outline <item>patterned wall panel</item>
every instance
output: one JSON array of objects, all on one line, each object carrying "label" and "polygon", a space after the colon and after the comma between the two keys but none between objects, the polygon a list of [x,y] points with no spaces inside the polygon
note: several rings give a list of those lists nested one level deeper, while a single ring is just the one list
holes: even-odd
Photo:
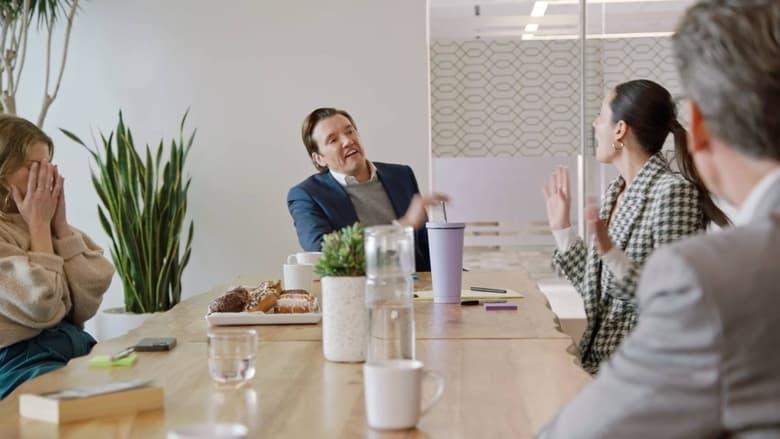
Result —
[{"label": "patterned wall panel", "polygon": [[601,40],[602,50],[602,68],[605,87],[613,87],[621,82],[632,79],[652,79],[665,87],[674,95],[681,93],[680,81],[673,62],[671,40],[667,38],[638,38],[628,39]]},{"label": "patterned wall panel", "polygon": [[[575,40],[535,41],[434,41],[431,46],[431,89],[433,144],[433,157],[534,157],[567,156],[576,154],[579,144],[579,42]],[[586,121],[592,121],[598,113],[604,89],[628,78],[645,77],[659,80],[675,92],[678,84],[671,61],[658,63],[658,59],[669,59],[671,54],[668,40],[650,39],[590,41],[586,47],[588,63],[586,71]]]}]

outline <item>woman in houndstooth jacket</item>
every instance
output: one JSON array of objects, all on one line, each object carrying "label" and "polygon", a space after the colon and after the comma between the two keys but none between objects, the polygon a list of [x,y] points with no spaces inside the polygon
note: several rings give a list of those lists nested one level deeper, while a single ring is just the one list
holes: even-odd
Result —
[{"label": "woman in houndstooth jacket", "polygon": [[[657,83],[647,80],[636,80],[620,84],[604,98],[600,114],[593,123],[597,142],[596,157],[600,162],[614,165],[620,174],[609,186],[599,208],[591,205],[586,210],[586,218],[594,238],[589,250],[581,239],[573,234],[570,223],[570,206],[569,177],[566,168],[557,168],[544,189],[548,217],[557,245],[552,261],[574,285],[583,298],[588,323],[579,345],[581,364],[586,371],[594,375],[603,361],[607,360],[636,324],[637,316],[635,292],[642,266],[653,251],[660,246],[705,229],[711,221],[722,226],[728,224],[728,218],[713,202],[697,174],[686,145],[686,131],[677,120],[675,105],[669,92]],[[674,135],[676,159],[680,172],[674,173],[660,151],[670,131]]]}]

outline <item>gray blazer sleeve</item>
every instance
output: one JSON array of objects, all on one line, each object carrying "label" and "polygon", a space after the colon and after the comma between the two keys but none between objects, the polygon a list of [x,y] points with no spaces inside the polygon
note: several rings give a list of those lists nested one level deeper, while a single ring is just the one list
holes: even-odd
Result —
[{"label": "gray blazer sleeve", "polygon": [[669,438],[712,437],[718,435],[720,422],[720,389],[721,323],[715,306],[699,286],[696,273],[672,247],[659,250],[649,261],[642,276],[639,289],[639,322],[632,333],[601,370],[595,381],[585,388],[538,436],[545,438],[627,438],[660,437]]}]

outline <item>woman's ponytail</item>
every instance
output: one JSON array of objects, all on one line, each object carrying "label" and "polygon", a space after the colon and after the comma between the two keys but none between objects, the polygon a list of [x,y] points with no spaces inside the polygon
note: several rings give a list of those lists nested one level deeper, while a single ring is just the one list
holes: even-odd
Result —
[{"label": "woman's ponytail", "polygon": [[698,189],[700,206],[704,215],[705,226],[712,222],[722,227],[729,226],[731,222],[724,212],[716,205],[712,199],[708,190],[701,179],[697,171],[691,155],[687,147],[687,132],[677,120],[673,119],[670,125],[670,130],[674,138],[675,158],[682,176],[694,185]]}]

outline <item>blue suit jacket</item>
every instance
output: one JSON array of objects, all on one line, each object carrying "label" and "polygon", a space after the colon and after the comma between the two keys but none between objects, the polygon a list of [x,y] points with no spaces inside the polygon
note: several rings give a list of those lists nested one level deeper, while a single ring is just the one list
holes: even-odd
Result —
[{"label": "blue suit jacket", "polygon": [[[287,199],[288,209],[293,219],[301,247],[306,251],[320,251],[323,235],[353,224],[358,221],[355,209],[345,189],[327,170],[312,176],[290,189]],[[389,198],[397,218],[403,216],[407,210],[414,195],[419,193],[419,188],[413,172],[409,166],[374,162],[377,170],[377,175]],[[424,227],[415,232],[415,258],[417,271],[430,271],[430,266],[427,231]]]}]

